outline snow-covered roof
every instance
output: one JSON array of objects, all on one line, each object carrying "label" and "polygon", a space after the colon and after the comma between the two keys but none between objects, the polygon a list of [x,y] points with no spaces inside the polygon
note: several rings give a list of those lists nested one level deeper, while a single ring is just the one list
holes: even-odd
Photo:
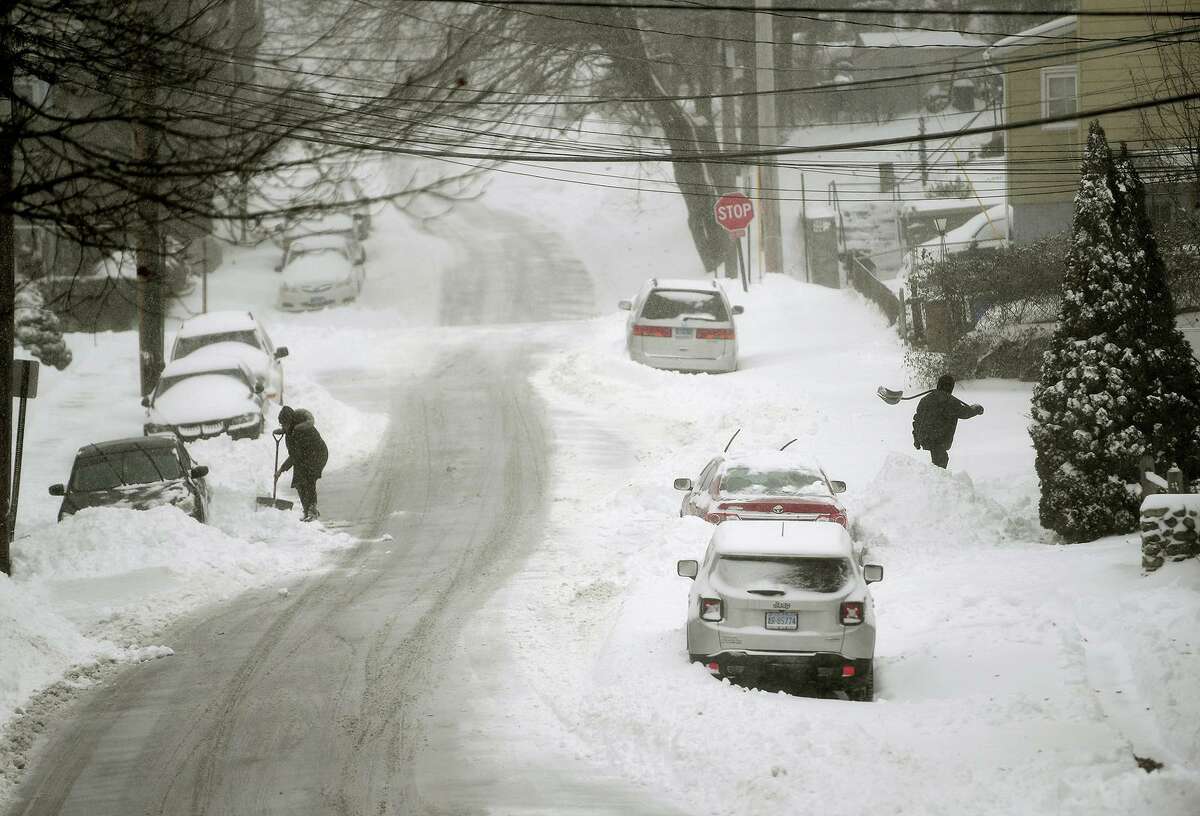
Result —
[{"label": "snow-covered roof", "polygon": [[1026,30],[1003,38],[994,43],[984,54],[985,59],[989,59],[993,49],[1015,47],[1022,47],[1048,41],[1057,36],[1072,34],[1077,30],[1078,17],[1075,15],[1062,16]]},{"label": "snow-covered roof", "polygon": [[853,544],[843,525],[824,521],[754,521],[730,520],[718,525],[712,539],[718,555],[804,556],[821,557],[851,557]]},{"label": "snow-covered roof", "polygon": [[702,291],[720,288],[715,279],[711,278],[655,278],[654,283],[654,289],[676,289],[694,291]]},{"label": "snow-covered roof", "polygon": [[193,337],[219,333],[249,330],[253,330],[256,325],[253,315],[247,311],[228,310],[211,312],[193,317],[183,323],[177,333],[177,337]]},{"label": "snow-covered roof", "polygon": [[857,38],[861,45],[870,48],[898,48],[951,47],[969,48],[982,47],[987,46],[987,41],[958,31],[881,31],[858,33]]},{"label": "snow-covered roof", "polygon": [[788,469],[821,469],[819,462],[813,457],[807,454],[801,449],[790,448],[782,451],[777,450],[759,451],[729,456],[726,460],[726,468],[733,466],[750,468],[752,470]]},{"label": "snow-covered roof", "polygon": [[86,455],[98,453],[111,453],[126,450],[162,448],[173,448],[177,442],[174,436],[138,436],[118,439],[84,445],[78,449],[77,455]]}]

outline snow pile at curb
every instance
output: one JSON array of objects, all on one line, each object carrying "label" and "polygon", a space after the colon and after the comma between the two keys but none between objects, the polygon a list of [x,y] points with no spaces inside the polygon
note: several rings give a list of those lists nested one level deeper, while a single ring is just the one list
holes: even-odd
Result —
[{"label": "snow pile at curb", "polygon": [[865,489],[857,492],[851,530],[855,538],[873,549],[884,548],[889,552],[935,551],[950,542],[967,547],[994,546],[1010,542],[1039,540],[1043,533],[1028,519],[1013,515],[997,502],[978,490],[968,473],[943,470],[905,454],[893,453],[888,455],[879,473]]}]

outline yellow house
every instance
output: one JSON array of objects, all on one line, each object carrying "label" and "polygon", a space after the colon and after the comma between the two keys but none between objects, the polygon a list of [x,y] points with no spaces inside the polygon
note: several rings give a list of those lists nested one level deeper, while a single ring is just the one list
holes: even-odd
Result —
[{"label": "yellow house", "polygon": [[[985,53],[986,60],[1003,74],[1005,119],[1009,124],[1082,115],[1078,120],[1041,122],[1005,132],[1005,147],[1008,200],[1013,209],[1012,239],[1027,241],[1070,228],[1082,149],[1091,119],[1099,118],[1112,145],[1124,142],[1136,158],[1149,190],[1152,216],[1166,220],[1177,207],[1200,206],[1196,174],[1200,164],[1200,102],[1093,116],[1086,113],[1140,101],[1200,92],[1200,0],[1078,0],[1081,14],[1062,17],[997,41]],[[1098,11],[1132,11],[1145,16],[1101,17],[1087,14]],[[1150,17],[1146,10],[1182,13],[1177,17]]]}]

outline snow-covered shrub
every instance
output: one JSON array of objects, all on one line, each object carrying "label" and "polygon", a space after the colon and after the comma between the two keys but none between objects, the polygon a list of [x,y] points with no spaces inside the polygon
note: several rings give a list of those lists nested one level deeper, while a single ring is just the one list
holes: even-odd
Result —
[{"label": "snow-covered shrub", "polygon": [[1115,159],[1099,124],[1092,123],[1076,196],[1072,238],[1063,281],[1060,320],[1043,360],[1041,376],[1033,394],[1031,431],[1041,487],[1040,516],[1042,524],[1072,542],[1135,529],[1138,509],[1137,494],[1126,486],[1135,480],[1137,458],[1148,454],[1161,463],[1175,463],[1192,475],[1200,464],[1200,433],[1194,420],[1200,413],[1200,368],[1174,322],[1174,310],[1165,272],[1146,213],[1143,186],[1127,159]]},{"label": "snow-covered shrub", "polygon": [[33,286],[26,285],[18,288],[15,299],[14,327],[16,343],[41,362],[60,370],[66,368],[72,360],[72,354],[65,343],[58,317],[45,306],[41,293]]}]

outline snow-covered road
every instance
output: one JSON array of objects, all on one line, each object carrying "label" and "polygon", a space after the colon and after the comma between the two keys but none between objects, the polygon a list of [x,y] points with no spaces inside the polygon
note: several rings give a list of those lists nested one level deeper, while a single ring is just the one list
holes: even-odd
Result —
[{"label": "snow-covered road", "polygon": [[[326,384],[336,396],[392,420],[379,451],[368,462],[331,474],[323,485],[324,516],[365,542],[339,559],[333,571],[296,583],[285,597],[272,590],[250,592],[228,606],[182,623],[162,636],[176,650],[173,658],[135,667],[86,697],[54,730],[17,795],[16,814],[273,813],[459,812],[489,803],[554,814],[565,800],[591,806],[586,812],[670,812],[663,808],[640,809],[640,795],[616,780],[571,767],[576,755],[560,746],[539,745],[537,765],[514,764],[496,745],[521,740],[522,722],[509,719],[507,735],[479,733],[490,721],[471,712],[512,690],[501,690],[514,654],[497,635],[484,607],[540,539],[547,487],[549,431],[527,378],[544,343],[533,326],[495,326],[581,317],[591,311],[591,284],[581,266],[562,251],[555,239],[516,219],[474,205],[439,227],[447,240],[463,243],[460,260],[441,281],[441,323],[460,326],[424,342],[375,351],[369,364],[331,373]],[[416,348],[427,357],[416,367],[408,361]]]}]

